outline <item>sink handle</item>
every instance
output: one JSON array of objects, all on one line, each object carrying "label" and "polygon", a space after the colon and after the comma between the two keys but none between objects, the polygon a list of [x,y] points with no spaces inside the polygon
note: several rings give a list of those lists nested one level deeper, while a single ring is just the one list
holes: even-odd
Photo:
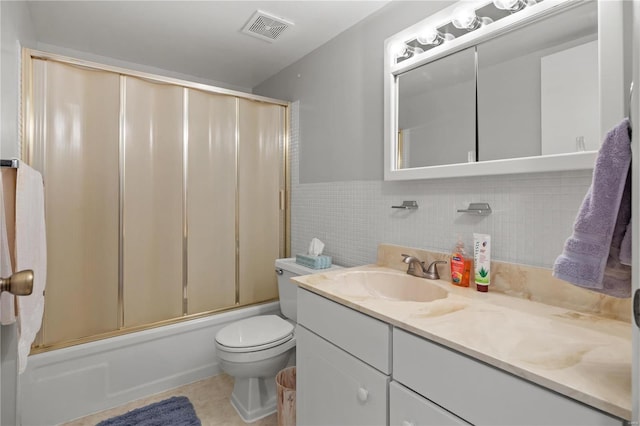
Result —
[{"label": "sink handle", "polygon": [[430,279],[434,279],[436,280],[440,279],[439,272],[438,274],[437,264],[445,264],[449,262],[445,261],[435,261],[430,264],[425,272],[426,277]]}]

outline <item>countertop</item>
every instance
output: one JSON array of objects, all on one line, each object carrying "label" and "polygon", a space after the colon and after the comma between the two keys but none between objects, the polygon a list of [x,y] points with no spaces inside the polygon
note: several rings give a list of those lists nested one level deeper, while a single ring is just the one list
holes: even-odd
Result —
[{"label": "countertop", "polygon": [[447,290],[447,297],[430,302],[397,301],[372,297],[364,292],[347,291],[331,277],[350,271],[380,271],[406,276],[404,272],[382,266],[369,265],[292,278],[299,286],[346,306],[447,347],[626,420],[631,419],[631,324],[493,292],[483,293],[477,292],[474,287],[462,288],[443,280],[426,280]]}]

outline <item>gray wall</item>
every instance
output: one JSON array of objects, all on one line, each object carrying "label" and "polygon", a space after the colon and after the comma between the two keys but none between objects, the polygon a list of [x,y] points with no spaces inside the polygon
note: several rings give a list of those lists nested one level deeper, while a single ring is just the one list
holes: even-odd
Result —
[{"label": "gray wall", "polygon": [[[19,157],[20,151],[19,135],[20,75],[21,46],[31,47],[35,45],[35,33],[29,12],[24,2],[12,1],[0,1],[0,42],[1,46],[0,63],[0,158],[6,158]],[[0,424],[18,424],[17,413],[17,339],[16,324],[8,326],[0,326],[0,371],[1,393]]]},{"label": "gray wall", "polygon": [[0,41],[1,45],[0,68],[0,91],[1,95],[0,112],[0,157],[5,158],[18,157],[20,152],[19,140],[20,70],[21,46],[30,47],[35,46],[36,37],[35,32],[29,12],[25,2],[17,1],[0,1]]},{"label": "gray wall", "polygon": [[300,183],[364,180],[381,180],[383,175],[383,43],[385,39],[401,30],[450,5],[451,1],[394,1],[273,77],[254,88],[254,93],[277,98],[300,101],[301,138],[300,155]]},{"label": "gray wall", "polygon": [[[305,252],[311,238],[318,237],[326,243],[325,252],[334,257],[334,263],[351,266],[376,262],[376,246],[382,242],[445,252],[451,250],[459,234],[470,248],[473,232],[492,234],[493,259],[549,268],[562,250],[565,239],[570,235],[576,214],[591,181],[591,170],[572,172],[389,182],[383,181],[383,40],[450,3],[394,1],[374,15],[366,19],[255,88],[254,93],[293,101],[291,146],[292,212],[291,226],[292,254]],[[455,210],[467,207],[470,202],[489,202],[494,213],[484,217],[460,214]],[[416,200],[421,208],[409,212],[390,208],[405,200]]]}]

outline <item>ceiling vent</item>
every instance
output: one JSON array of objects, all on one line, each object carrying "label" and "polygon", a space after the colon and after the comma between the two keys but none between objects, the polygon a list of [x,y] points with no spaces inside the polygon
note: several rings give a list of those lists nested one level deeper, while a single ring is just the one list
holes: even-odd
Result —
[{"label": "ceiling vent", "polygon": [[258,10],[246,24],[242,31],[244,33],[258,38],[265,41],[272,42],[279,38],[284,31],[290,26],[294,25],[293,23],[265,12]]}]

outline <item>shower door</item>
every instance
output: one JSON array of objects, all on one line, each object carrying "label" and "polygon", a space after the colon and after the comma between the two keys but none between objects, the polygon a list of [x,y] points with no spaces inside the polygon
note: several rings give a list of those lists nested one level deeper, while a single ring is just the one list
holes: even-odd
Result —
[{"label": "shower door", "polygon": [[118,330],[118,203],[119,75],[103,71],[81,68],[53,61],[33,60],[33,95],[34,105],[35,137],[42,142],[34,145],[32,165],[42,173],[45,185],[45,217],[47,228],[47,246],[48,258],[46,300],[42,330],[36,342],[45,345]]},{"label": "shower door", "polygon": [[280,231],[283,227],[281,217],[279,190],[282,186],[283,178],[281,163],[282,142],[284,138],[284,110],[282,106],[240,99],[239,104],[239,180],[238,184],[239,200],[239,302],[245,304],[272,299],[278,297],[277,279],[274,273],[274,259],[282,256],[280,249]]},{"label": "shower door", "polygon": [[188,172],[187,193],[187,241],[188,273],[187,277],[188,314],[208,311],[234,305],[236,301],[236,198],[237,152],[236,141],[237,117],[236,110],[237,98],[187,89]]},{"label": "shower door", "polygon": [[124,308],[124,327],[138,326],[178,317],[183,314],[182,204],[183,144],[183,89],[179,86],[155,83],[132,77],[122,77],[123,144],[122,148],[124,169],[123,180],[122,279]]},{"label": "shower door", "polygon": [[27,100],[23,159],[44,174],[47,236],[49,258],[44,323],[34,348],[40,352],[275,299],[278,295],[273,261],[285,255],[287,245],[285,192],[286,104],[206,86],[30,51],[23,93]]}]

